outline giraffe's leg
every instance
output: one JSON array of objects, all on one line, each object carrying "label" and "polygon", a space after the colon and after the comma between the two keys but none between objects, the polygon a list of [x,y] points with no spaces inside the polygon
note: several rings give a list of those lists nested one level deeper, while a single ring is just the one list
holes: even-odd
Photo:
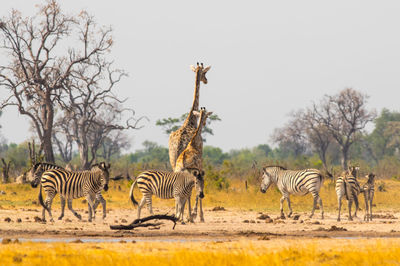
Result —
[{"label": "giraffe's leg", "polygon": [[138,219],[140,219],[141,209],[144,205],[146,201],[146,197],[144,194],[143,197],[140,202],[138,206],[137,220]]},{"label": "giraffe's leg", "polygon": [[68,208],[74,215],[76,217],[77,217],[80,221],[82,217],[81,216],[81,215],[76,212],[72,207],[72,199],[68,198],[67,200]]},{"label": "giraffe's leg", "polygon": [[204,215],[202,205],[202,199],[201,198],[199,199],[200,205],[200,222],[204,222]]},{"label": "giraffe's leg", "polygon": [[348,220],[351,221],[353,220],[351,213],[352,200],[350,198],[348,201],[348,206],[349,216]]},{"label": "giraffe's leg", "polygon": [[285,199],[285,196],[282,196],[280,200],[280,206],[281,218],[284,219],[285,217],[285,216],[283,212],[283,203]]},{"label": "giraffe's leg", "polygon": [[64,216],[64,212],[66,201],[65,203],[65,199],[60,193],[61,208],[61,214],[58,218],[58,220],[61,220]]}]

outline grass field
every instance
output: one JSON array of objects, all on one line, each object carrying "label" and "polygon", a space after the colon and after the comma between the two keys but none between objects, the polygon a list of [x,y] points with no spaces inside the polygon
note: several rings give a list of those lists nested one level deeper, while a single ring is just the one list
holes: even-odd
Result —
[{"label": "grass field", "polygon": [[145,242],[131,243],[40,243],[4,244],[0,246],[0,260],[3,265],[108,265],[236,265],[398,265],[400,258],[400,239],[336,240],[323,239],[319,240],[299,240],[242,241],[224,242],[201,242],[175,243]]},{"label": "grass field", "polygon": [[[207,208],[218,206],[223,206],[226,208],[250,209],[258,211],[279,211],[279,206],[280,192],[272,185],[265,194],[260,192],[258,186],[249,186],[247,192],[244,187],[244,183],[239,181],[232,181],[229,189],[220,191],[210,189],[206,188],[205,192],[204,205]],[[21,208],[38,208],[38,188],[33,189],[27,184],[0,184],[0,190],[5,191],[6,195],[0,195],[0,208],[6,209]],[[375,210],[385,211],[387,210],[396,211],[400,210],[400,192],[400,182],[393,180],[377,180],[376,187],[383,184],[385,191],[383,192],[376,190],[374,200]],[[128,198],[130,184],[126,181],[110,182],[110,188],[108,192],[102,192],[107,202],[109,208],[134,208]],[[321,190],[321,197],[326,211],[335,211],[337,207],[337,198],[335,192],[334,184],[329,181],[325,181],[324,186]],[[291,196],[293,211],[309,211],[312,206],[312,199],[311,194],[303,197],[297,196]],[[153,197],[153,206],[174,207],[174,200],[163,200]],[[82,200],[74,200],[74,206],[78,208],[86,208],[86,204],[82,203]],[[135,192],[135,198],[139,200],[142,196],[136,187]],[[360,194],[360,207],[364,208],[364,199]],[[59,198],[57,195],[53,206],[59,206]],[[362,178],[359,183],[365,182]],[[287,209],[286,202],[283,208]],[[343,204],[345,209],[347,204]]]}]

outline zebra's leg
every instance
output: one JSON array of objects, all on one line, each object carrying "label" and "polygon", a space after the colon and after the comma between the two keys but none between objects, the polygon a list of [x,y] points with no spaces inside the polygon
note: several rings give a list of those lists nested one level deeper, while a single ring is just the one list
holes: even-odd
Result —
[{"label": "zebra's leg", "polygon": [[188,222],[193,223],[194,221],[192,217],[191,202],[191,196],[190,194],[187,200],[188,202],[188,219],[187,217]]},{"label": "zebra's leg", "polygon": [[370,212],[369,217],[370,221],[372,221],[372,211],[373,201],[374,193],[375,192],[371,191],[370,190],[369,197],[370,202],[369,207]]},{"label": "zebra's leg", "polygon": [[317,204],[319,196],[317,195],[319,194],[314,194],[313,197],[313,206],[311,214],[309,217],[310,218],[312,218],[314,214]]},{"label": "zebra's leg", "polygon": [[340,217],[342,202],[342,196],[339,196],[338,199],[338,216],[337,221],[340,221]]},{"label": "zebra's leg", "polygon": [[354,217],[357,217],[357,212],[359,208],[359,206],[358,195],[356,195],[354,196],[355,210]]},{"label": "zebra's leg", "polygon": [[365,210],[364,221],[368,221],[367,222],[369,221],[369,213],[368,198],[368,191],[365,190],[364,193],[365,206]]},{"label": "zebra's leg", "polygon": [[352,200],[350,198],[348,201],[349,218],[348,220],[351,221],[353,220],[351,213]]},{"label": "zebra's leg", "polygon": [[151,196],[148,196],[146,199],[148,210],[151,215],[152,215],[154,214],[152,208],[152,200]]},{"label": "zebra's leg", "polygon": [[[52,202],[54,197],[55,197],[55,193],[51,191],[50,191],[46,193],[46,199],[44,203],[47,206],[50,219],[50,222],[54,222],[54,220],[52,216],[51,209]],[[46,222],[45,217],[45,209],[43,209],[42,216],[43,223],[44,222]]]},{"label": "zebra's leg", "polygon": [[65,203],[65,199],[60,193],[61,208],[61,214],[58,218],[58,220],[62,220],[62,219],[64,216]]},{"label": "zebra's leg", "polygon": [[73,211],[72,204],[72,199],[67,199],[68,208],[74,215],[75,216],[80,220],[82,219],[80,218],[82,218],[80,214],[78,214],[74,209]]},{"label": "zebra's leg", "polygon": [[96,210],[96,208],[99,203],[99,201],[102,205],[103,209],[103,219],[107,218],[106,217],[106,202],[101,193],[97,194],[96,193],[96,198],[93,208],[94,206],[94,210]]},{"label": "zebra's leg", "polygon": [[286,198],[289,210],[288,218],[289,216],[290,218],[293,212],[292,211],[291,205],[290,198],[288,195]]},{"label": "zebra's leg", "polygon": [[285,196],[282,196],[280,200],[280,206],[281,218],[284,219],[285,217],[285,216],[283,212],[283,203],[285,199]]},{"label": "zebra's leg", "polygon": [[193,220],[195,220],[197,216],[197,211],[199,199],[199,198],[196,194],[195,203],[193,210],[192,216]]},{"label": "zebra's leg", "polygon": [[202,199],[201,198],[199,199],[200,205],[200,222],[204,222],[204,217],[202,205]]},{"label": "zebra's leg", "polygon": [[138,210],[137,219],[140,219],[141,209],[145,203],[146,201],[146,196],[144,195],[140,202],[138,206]]},{"label": "zebra's leg", "polygon": [[324,219],[324,210],[322,200],[320,196],[319,195],[318,193],[317,196],[317,200],[319,205],[321,209],[321,219]]},{"label": "zebra's leg", "polygon": [[88,222],[92,222],[92,218],[93,220],[95,219],[95,215],[93,205],[94,207],[94,201],[95,195],[90,195],[89,193],[86,197],[88,204]]}]

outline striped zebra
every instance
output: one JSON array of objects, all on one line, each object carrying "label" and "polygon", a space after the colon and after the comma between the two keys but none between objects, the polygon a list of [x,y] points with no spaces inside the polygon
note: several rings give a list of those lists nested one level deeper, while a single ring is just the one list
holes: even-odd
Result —
[{"label": "striped zebra", "polygon": [[337,221],[340,221],[341,208],[342,202],[342,198],[345,197],[348,202],[349,220],[352,221],[353,219],[351,213],[351,208],[353,200],[355,204],[355,210],[354,217],[357,217],[357,212],[359,208],[358,194],[360,193],[361,189],[358,181],[357,180],[357,173],[360,168],[351,166],[349,170],[345,171],[337,178],[336,182],[336,186],[335,188],[338,200],[338,216]]},{"label": "striped zebra", "polygon": [[[103,187],[106,192],[108,190],[109,174],[110,164],[106,165],[104,162],[93,165],[89,171],[72,172],[64,169],[54,169],[46,171],[42,174],[39,191],[39,202],[43,207],[42,218],[45,222],[45,211],[47,210],[50,217],[50,221],[54,222],[51,212],[51,207],[52,201],[56,194],[60,193],[61,198],[68,199],[68,206],[71,211],[77,218],[81,219],[81,216],[72,209],[72,199],[86,197],[88,204],[88,212],[89,216],[88,220],[90,223],[95,216],[94,205],[94,199],[98,193],[99,195]],[[42,194],[42,186],[46,194],[46,199],[44,204]],[[65,205],[65,199],[64,201],[64,207]]]},{"label": "striped zebra", "polygon": [[323,176],[318,169],[288,170],[280,166],[268,166],[263,168],[263,171],[261,185],[261,192],[264,194],[273,182],[278,188],[282,194],[282,198],[280,200],[280,205],[281,217],[284,218],[283,207],[283,203],[286,198],[288,206],[290,211],[288,217],[292,215],[292,210],[290,200],[290,194],[297,195],[304,195],[311,193],[314,200],[313,207],[310,218],[314,215],[314,212],[318,203],[321,208],[321,218],[324,219],[324,211],[321,198],[320,199],[319,192],[323,182]]},{"label": "striped zebra", "polygon": [[[30,169],[31,175],[34,179],[31,183],[32,188],[36,188],[40,182],[43,172],[53,169],[69,171],[69,170],[57,165],[49,163],[41,162],[42,163],[37,163]],[[96,195],[94,206],[93,205],[94,210],[96,210],[98,205],[101,203],[103,208],[103,219],[107,218],[106,217],[106,202],[101,193],[101,191],[100,191]],[[58,220],[60,220],[64,217],[65,203],[65,198],[60,193],[61,209],[61,214],[58,218]],[[68,207],[71,212],[79,219],[81,219],[81,216],[72,209],[72,199],[68,199]],[[89,208],[89,204],[88,202],[88,206]]]},{"label": "striped zebra", "polygon": [[364,221],[372,221],[372,208],[374,193],[374,184],[375,176],[372,172],[365,177],[368,179],[366,183],[362,186],[361,191],[363,192],[365,201],[365,210]]},{"label": "striped zebra", "polygon": [[[141,209],[146,202],[150,214],[153,214],[152,205],[152,196],[153,194],[162,199],[168,199],[175,198],[175,215],[179,220],[183,221],[184,208],[187,200],[188,200],[189,221],[192,221],[191,212],[190,197],[194,186],[200,199],[204,197],[203,189],[204,187],[204,182],[203,177],[197,169],[191,169],[180,172],[152,171],[147,171],[140,173],[131,186],[129,197],[134,205],[138,205],[138,213],[137,218],[140,218]],[[139,204],[134,198],[133,190],[136,183],[143,196]]]}]

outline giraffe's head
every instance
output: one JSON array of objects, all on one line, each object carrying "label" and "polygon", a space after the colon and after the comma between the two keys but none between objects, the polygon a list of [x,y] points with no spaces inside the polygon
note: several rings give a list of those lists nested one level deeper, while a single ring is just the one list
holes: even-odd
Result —
[{"label": "giraffe's head", "polygon": [[199,117],[199,122],[200,120],[199,124],[201,122],[203,127],[205,126],[207,118],[211,115],[212,115],[213,112],[207,112],[206,108],[201,106],[200,111],[193,111],[193,113],[194,115]]},{"label": "giraffe's head", "polygon": [[208,66],[204,67],[202,62],[200,65],[197,61],[197,66],[195,66],[191,65],[190,68],[197,74],[195,75],[199,75],[199,79],[205,84],[207,84],[208,81],[206,77],[206,73],[208,72],[211,67],[212,66]]}]

